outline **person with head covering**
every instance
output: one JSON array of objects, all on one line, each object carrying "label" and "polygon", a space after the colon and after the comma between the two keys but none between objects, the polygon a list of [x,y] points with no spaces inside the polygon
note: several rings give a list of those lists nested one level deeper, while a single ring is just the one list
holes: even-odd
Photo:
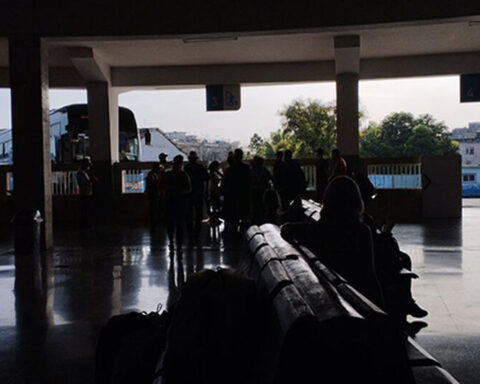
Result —
[{"label": "person with head covering", "polygon": [[282,235],[288,240],[294,239],[305,245],[313,251],[321,261],[345,278],[349,283],[378,306],[384,308],[383,296],[375,270],[374,254],[371,231],[362,221],[364,206],[359,189],[354,180],[347,176],[338,176],[331,181],[325,191],[320,221],[316,223],[285,224],[282,228]]},{"label": "person with head covering", "polygon": [[167,232],[169,240],[169,247],[172,252],[175,246],[178,254],[182,254],[182,249],[184,234],[187,196],[191,193],[191,184],[189,176],[183,169],[183,155],[176,155],[173,160],[172,169],[166,172],[163,177],[162,183],[165,189],[165,197],[167,220]]},{"label": "person with head covering", "polygon": [[190,240],[197,241],[200,234],[203,215],[205,192],[205,185],[209,178],[208,172],[203,165],[198,163],[198,157],[196,151],[190,151],[188,158],[189,162],[185,166],[185,171],[189,176],[191,184],[191,191],[187,198],[187,229]]},{"label": "person with head covering", "polygon": [[162,152],[158,155],[160,167],[163,170],[165,170],[170,167],[169,166],[167,160],[168,155],[166,153]]}]

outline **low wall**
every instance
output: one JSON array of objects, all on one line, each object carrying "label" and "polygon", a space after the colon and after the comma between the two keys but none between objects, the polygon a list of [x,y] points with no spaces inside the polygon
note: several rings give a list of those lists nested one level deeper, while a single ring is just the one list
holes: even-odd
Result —
[{"label": "low wall", "polygon": [[389,222],[405,222],[420,221],[422,218],[422,190],[415,189],[393,190],[384,189],[379,191],[378,189],[376,198],[366,207],[367,212],[375,218],[378,224]]}]

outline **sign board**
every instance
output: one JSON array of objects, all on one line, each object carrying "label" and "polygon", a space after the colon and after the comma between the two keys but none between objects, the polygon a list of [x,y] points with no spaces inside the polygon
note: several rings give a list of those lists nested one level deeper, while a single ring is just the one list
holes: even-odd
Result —
[{"label": "sign board", "polygon": [[241,105],[240,85],[206,85],[206,99],[207,111],[239,110]]},{"label": "sign board", "polygon": [[460,76],[460,102],[464,103],[465,102],[480,102],[480,74],[464,74]]}]

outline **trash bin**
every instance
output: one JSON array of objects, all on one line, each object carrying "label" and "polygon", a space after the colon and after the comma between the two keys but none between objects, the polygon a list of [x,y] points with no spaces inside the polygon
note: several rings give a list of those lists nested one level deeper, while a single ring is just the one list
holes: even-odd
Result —
[{"label": "trash bin", "polygon": [[40,250],[41,224],[43,220],[39,211],[37,210],[26,210],[20,212],[15,215],[13,220],[14,228],[14,245],[16,253],[27,254],[31,254]]}]

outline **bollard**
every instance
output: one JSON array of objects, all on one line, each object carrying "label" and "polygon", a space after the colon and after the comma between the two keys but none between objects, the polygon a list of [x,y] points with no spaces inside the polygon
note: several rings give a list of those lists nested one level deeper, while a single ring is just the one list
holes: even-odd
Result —
[{"label": "bollard", "polygon": [[19,254],[32,254],[40,251],[41,224],[43,220],[39,211],[37,210],[27,210],[18,212],[13,218],[14,230],[14,242],[15,252]]}]

